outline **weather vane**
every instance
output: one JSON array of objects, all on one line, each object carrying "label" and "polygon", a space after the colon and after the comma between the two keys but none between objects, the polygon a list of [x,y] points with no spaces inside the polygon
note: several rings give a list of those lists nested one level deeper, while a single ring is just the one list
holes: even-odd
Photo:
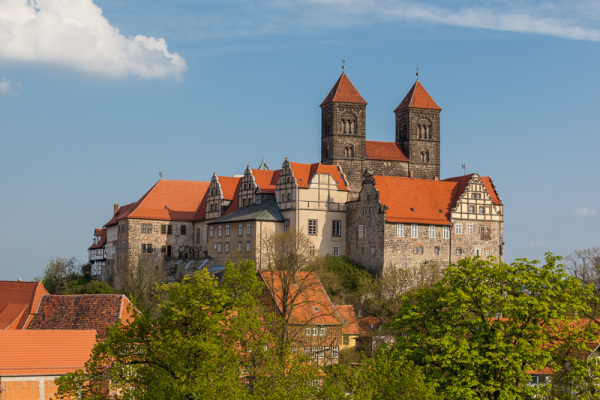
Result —
[{"label": "weather vane", "polygon": [[462,164],[463,174],[464,175],[466,175],[466,164]]},{"label": "weather vane", "polygon": [[163,175],[162,171],[160,171],[159,174],[159,179],[162,179]]},{"label": "weather vane", "polygon": [[419,78],[419,67],[416,67],[416,71],[417,81]]},{"label": "weather vane", "polygon": [[342,70],[345,70],[345,60],[342,60]]}]

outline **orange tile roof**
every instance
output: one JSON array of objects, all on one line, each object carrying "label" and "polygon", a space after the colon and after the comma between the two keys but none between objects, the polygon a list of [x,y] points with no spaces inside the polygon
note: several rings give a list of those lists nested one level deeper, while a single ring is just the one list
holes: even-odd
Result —
[{"label": "orange tile roof", "polygon": [[31,317],[35,315],[43,295],[48,293],[41,282],[4,281],[0,281],[0,330],[9,329],[24,329],[31,321]]},{"label": "orange tile roof", "polygon": [[[449,178],[448,178],[443,181],[453,182],[458,182],[457,196],[456,201],[458,198],[464,191],[474,174],[473,173],[467,175]],[[502,203],[498,196],[490,177],[482,176],[480,178],[482,182],[494,204],[498,205],[502,205]]]},{"label": "orange tile roof", "polygon": [[218,176],[218,180],[221,186],[221,189],[224,199],[229,200],[233,200],[236,190],[238,184],[242,178],[240,177],[234,177]]},{"label": "orange tile roof", "polygon": [[311,181],[316,174],[330,174],[336,183],[339,190],[347,191],[348,189],[339,169],[336,165],[325,165],[320,163],[307,164],[290,162],[290,167],[296,180],[298,186],[302,188],[308,188]]},{"label": "orange tile roof", "polygon": [[403,109],[410,108],[418,108],[425,109],[442,110],[435,102],[421,84],[418,80],[416,82],[399,105],[395,110],[395,112]]},{"label": "orange tile roof", "polygon": [[482,176],[481,179],[489,194],[494,204],[501,205],[502,203],[499,197],[498,196],[497,192],[490,177],[486,176]]},{"label": "orange tile roof", "polygon": [[455,204],[456,190],[458,185],[454,182],[438,181],[398,177],[374,176],[376,189],[378,189],[380,202],[388,208],[386,214],[387,222],[432,224],[439,225],[450,225],[450,213]]},{"label": "orange tile roof", "polygon": [[105,230],[101,228],[96,228],[94,232],[94,236],[102,236]]},{"label": "orange tile roof", "polygon": [[280,312],[282,312],[285,300],[283,288],[287,286],[290,292],[287,297],[288,307],[291,306],[290,323],[304,325],[304,324],[317,325],[341,325],[341,319],[317,276],[314,272],[299,271],[294,274],[294,283],[292,283],[292,279],[286,271],[260,271],[260,276],[265,283],[272,297]]},{"label": "orange tile roof", "polygon": [[117,212],[104,226],[104,227],[108,227],[114,225],[118,223],[118,220],[125,218],[134,210],[138,203],[139,202],[135,202],[119,207],[119,208]]},{"label": "orange tile roof", "polygon": [[101,295],[47,295],[43,296],[38,312],[27,329],[67,329],[84,330],[93,329],[98,332],[100,337],[105,337],[106,327],[118,322],[127,323],[132,317],[133,309],[128,306],[131,304],[127,296],[115,294],[105,294]]},{"label": "orange tile roof", "polygon": [[405,154],[402,144],[394,142],[366,141],[366,156],[368,160],[374,160],[397,161],[409,162],[409,160]]},{"label": "orange tile roof", "polygon": [[[95,236],[101,236],[99,241],[97,242],[99,243],[94,244],[89,247],[89,250],[94,249],[102,248],[106,243],[107,239],[107,234],[106,229],[96,229],[95,232],[96,232]],[[100,235],[97,234],[100,233]]]},{"label": "orange tile roof", "polygon": [[280,174],[281,170],[267,170],[251,169],[252,174],[254,178],[256,184],[260,189],[262,193],[274,193]]},{"label": "orange tile roof", "polygon": [[374,333],[378,333],[380,328],[384,323],[383,319],[378,317],[365,317],[358,319],[358,324],[361,337],[362,336],[370,336]]},{"label": "orange tile roof", "polygon": [[20,330],[18,331],[0,331],[0,376],[27,376],[60,375],[83,368],[85,363],[90,357],[92,349],[96,342],[96,330],[82,330],[78,331],[66,330]]},{"label": "orange tile roof", "polygon": [[321,106],[334,102],[343,103],[368,104],[362,97],[353,85],[348,78],[345,73],[342,73],[340,77],[331,90],[326,98],[321,104]]},{"label": "orange tile roof", "polygon": [[196,215],[199,209],[210,184],[209,182],[197,181],[167,180],[159,180],[137,203],[134,210],[129,213],[126,218],[162,220],[186,220],[191,221]]},{"label": "orange tile roof", "polygon": [[342,328],[342,333],[350,335],[356,335],[360,334],[359,326],[358,323],[353,305],[336,305],[335,308],[338,313],[342,319],[342,323],[344,324]]}]

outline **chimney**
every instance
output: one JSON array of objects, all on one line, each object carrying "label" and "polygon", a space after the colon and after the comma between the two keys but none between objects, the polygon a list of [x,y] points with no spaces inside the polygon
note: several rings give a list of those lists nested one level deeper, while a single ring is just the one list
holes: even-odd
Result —
[{"label": "chimney", "polygon": [[119,205],[118,204],[114,204],[114,211],[113,215],[116,215],[118,211],[119,207]]},{"label": "chimney", "polygon": [[439,177],[437,175],[435,178],[434,176],[434,181],[439,181]]},{"label": "chimney", "polygon": [[409,174],[409,178],[414,179],[414,171],[410,171]]}]

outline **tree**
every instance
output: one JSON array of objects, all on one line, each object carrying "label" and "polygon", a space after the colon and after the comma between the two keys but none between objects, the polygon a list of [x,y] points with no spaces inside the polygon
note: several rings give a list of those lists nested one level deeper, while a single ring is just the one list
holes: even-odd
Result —
[{"label": "tree", "polygon": [[41,281],[48,292],[52,294],[65,294],[68,290],[70,281],[76,281],[76,283],[85,283],[84,277],[81,273],[80,268],[75,257],[68,258],[57,256],[50,259],[44,269],[42,278],[34,278]]},{"label": "tree", "polygon": [[166,274],[161,266],[162,261],[158,255],[154,254],[141,254],[129,257],[126,262],[121,265],[121,269],[116,273],[117,277],[118,285],[139,309],[146,309],[154,306],[154,292],[160,285],[166,281]]},{"label": "tree", "polygon": [[585,349],[586,342],[596,340],[598,336],[597,325],[576,317],[589,311],[594,298],[591,286],[585,286],[577,279],[567,274],[558,262],[560,258],[548,253],[544,265],[521,258],[510,265],[477,258],[467,258],[447,268],[445,278],[434,285],[404,297],[398,313],[390,326],[397,334],[396,349],[410,361],[423,368],[428,381],[439,384],[439,392],[445,399],[515,399],[532,397],[537,389],[527,384],[531,381],[526,371],[548,368],[559,370],[569,359],[566,355]]},{"label": "tree", "polygon": [[129,325],[116,325],[108,330],[106,340],[96,345],[84,370],[58,378],[58,398],[75,397],[89,399],[121,398],[126,399],[214,399],[283,398],[310,399],[313,389],[305,383],[318,372],[300,356],[296,357],[289,351],[284,354],[287,360],[285,374],[279,361],[279,350],[272,348],[278,343],[267,327],[274,317],[264,312],[257,299],[263,286],[258,282],[252,262],[236,264],[227,264],[222,285],[204,269],[185,277],[181,283],[163,284],[160,289],[159,314],[156,318],[147,312],[140,315]]}]

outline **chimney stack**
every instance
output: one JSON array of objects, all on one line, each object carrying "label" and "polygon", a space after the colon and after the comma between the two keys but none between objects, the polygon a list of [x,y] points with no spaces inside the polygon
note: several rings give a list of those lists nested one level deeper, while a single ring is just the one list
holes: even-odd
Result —
[{"label": "chimney stack", "polygon": [[414,171],[410,171],[409,174],[409,178],[414,179]]},{"label": "chimney stack", "polygon": [[434,181],[439,181],[439,177],[437,175],[435,178],[434,176]]},{"label": "chimney stack", "polygon": [[114,204],[114,211],[113,215],[116,215],[118,211],[119,207],[119,205],[118,204]]}]

